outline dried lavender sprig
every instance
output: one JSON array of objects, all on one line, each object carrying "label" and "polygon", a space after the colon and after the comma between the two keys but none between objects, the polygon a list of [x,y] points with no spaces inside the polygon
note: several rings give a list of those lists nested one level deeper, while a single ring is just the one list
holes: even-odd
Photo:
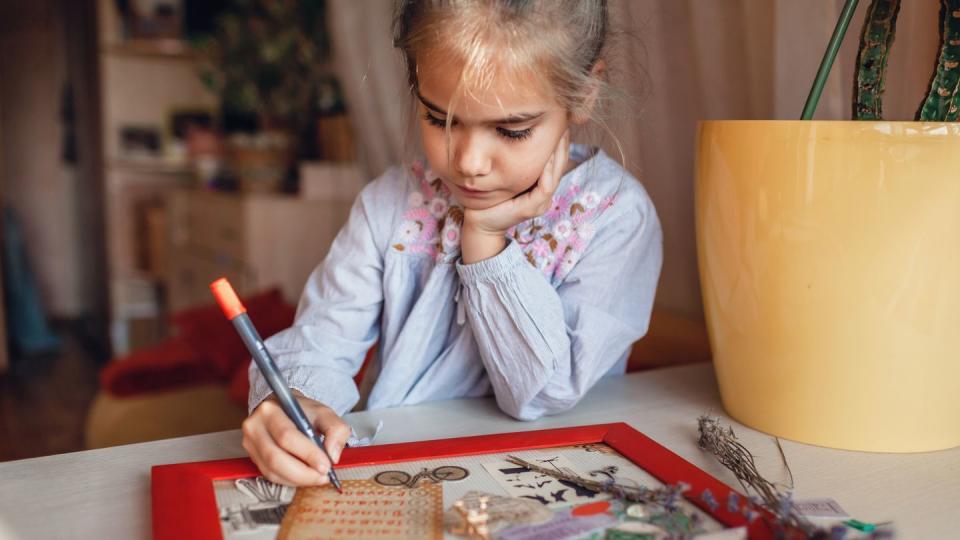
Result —
[{"label": "dried lavender sprig", "polygon": [[752,490],[761,498],[762,504],[777,515],[779,523],[786,527],[794,527],[812,537],[818,528],[796,511],[789,494],[782,494],[774,484],[765,479],[758,471],[752,454],[737,439],[731,427],[723,428],[718,418],[703,415],[698,419],[699,441],[700,448],[713,454],[729,470],[735,475],[745,492]]},{"label": "dried lavender sprig", "polygon": [[594,491],[608,493],[619,499],[640,503],[657,504],[669,510],[675,510],[683,492],[690,487],[685,484],[667,485],[656,489],[652,489],[641,486],[629,486],[609,481],[599,481],[540,466],[515,456],[507,456],[506,460],[514,464],[525,467],[533,471],[551,476],[560,480],[564,480]]}]

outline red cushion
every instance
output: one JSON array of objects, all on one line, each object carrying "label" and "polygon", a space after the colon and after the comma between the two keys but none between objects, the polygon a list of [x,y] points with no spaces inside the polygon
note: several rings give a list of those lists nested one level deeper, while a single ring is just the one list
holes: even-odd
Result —
[{"label": "red cushion", "polygon": [[[248,370],[250,357],[236,331],[217,306],[211,305],[183,310],[171,316],[171,323],[177,330],[177,336],[148,349],[141,350],[110,363],[101,373],[101,385],[108,392],[117,396],[127,396],[147,392],[219,381],[227,383],[230,399],[245,407],[249,391]],[[266,338],[292,325],[296,310],[284,301],[278,288],[241,299],[250,317],[262,337]],[[375,351],[371,347],[359,373],[353,378],[358,386]]]},{"label": "red cushion", "polygon": [[229,383],[228,394],[229,398],[234,402],[246,408],[248,400],[249,388],[248,368],[251,360],[249,359],[241,365],[236,367],[232,375]]},{"label": "red cushion", "polygon": [[[178,334],[189,343],[204,357],[208,360],[219,375],[225,380],[231,378],[235,369],[249,361],[249,355],[242,341],[234,328],[216,305],[187,309],[171,316],[171,322],[178,330]],[[274,288],[265,292],[246,297],[241,299],[255,327],[264,339],[292,325],[295,313],[295,309],[284,301],[279,289]]]},{"label": "red cushion", "polygon": [[153,347],[137,351],[115,360],[107,365],[100,373],[101,387],[107,392],[115,396],[128,396],[153,391],[188,386],[216,381],[219,377],[212,365],[208,362],[187,342],[178,338],[172,338]]}]

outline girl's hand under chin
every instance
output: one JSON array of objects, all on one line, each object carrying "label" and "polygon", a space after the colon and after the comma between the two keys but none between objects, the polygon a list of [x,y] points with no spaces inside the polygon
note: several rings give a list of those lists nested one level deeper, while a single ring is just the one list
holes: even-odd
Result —
[{"label": "girl's hand under chin", "polygon": [[506,247],[506,231],[515,225],[544,214],[551,207],[553,195],[557,188],[568,158],[569,138],[568,130],[561,137],[554,151],[548,159],[538,180],[532,188],[502,203],[484,210],[465,209],[464,220],[461,231],[461,255],[463,264],[471,264],[496,256]]}]

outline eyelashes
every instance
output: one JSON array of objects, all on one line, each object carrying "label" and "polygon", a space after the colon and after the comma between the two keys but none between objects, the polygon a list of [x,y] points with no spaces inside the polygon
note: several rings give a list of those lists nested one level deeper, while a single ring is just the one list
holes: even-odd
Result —
[{"label": "eyelashes", "polygon": [[[496,129],[498,135],[512,142],[516,142],[521,141],[529,137],[532,133],[533,127],[520,130],[509,130],[498,126]],[[431,125],[442,129],[446,127],[446,122],[434,116],[428,112],[424,114],[425,120]]]},{"label": "eyelashes", "polygon": [[532,133],[532,128],[528,128],[521,130],[509,130],[502,128],[498,127],[496,129],[499,135],[511,140],[516,141],[521,141],[529,137]]}]

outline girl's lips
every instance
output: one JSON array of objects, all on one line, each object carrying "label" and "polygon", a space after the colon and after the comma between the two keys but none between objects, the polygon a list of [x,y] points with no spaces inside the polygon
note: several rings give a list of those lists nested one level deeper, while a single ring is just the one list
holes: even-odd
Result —
[{"label": "girl's lips", "polygon": [[457,186],[457,188],[467,195],[476,196],[482,196],[490,193],[489,191],[475,190],[470,189],[461,186]]}]

